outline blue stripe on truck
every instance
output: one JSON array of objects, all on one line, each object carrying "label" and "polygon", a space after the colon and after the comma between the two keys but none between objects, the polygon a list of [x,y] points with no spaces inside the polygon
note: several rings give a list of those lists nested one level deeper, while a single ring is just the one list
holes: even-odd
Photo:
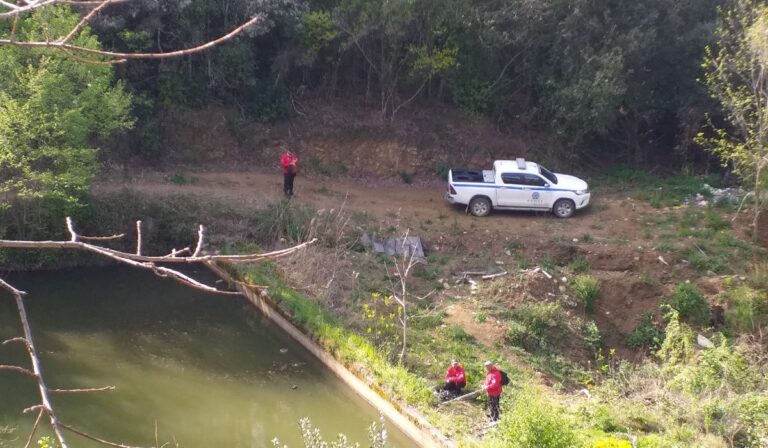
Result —
[{"label": "blue stripe on truck", "polygon": [[467,187],[480,188],[503,189],[517,190],[536,191],[557,191],[570,192],[574,193],[578,190],[561,189],[542,187],[526,187],[504,186],[490,185],[466,184],[459,184],[455,183],[450,185],[452,185],[455,187]]}]

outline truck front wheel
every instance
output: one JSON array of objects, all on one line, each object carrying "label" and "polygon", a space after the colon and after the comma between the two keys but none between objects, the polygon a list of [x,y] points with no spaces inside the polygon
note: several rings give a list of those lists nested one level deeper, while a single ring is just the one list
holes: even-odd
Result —
[{"label": "truck front wheel", "polygon": [[574,213],[575,209],[575,205],[573,201],[569,199],[560,199],[555,202],[553,209],[553,213],[559,218],[567,218],[571,217]]},{"label": "truck front wheel", "polygon": [[490,212],[492,207],[490,202],[487,198],[483,197],[476,197],[471,200],[468,207],[471,214],[478,217],[482,217],[487,216]]}]

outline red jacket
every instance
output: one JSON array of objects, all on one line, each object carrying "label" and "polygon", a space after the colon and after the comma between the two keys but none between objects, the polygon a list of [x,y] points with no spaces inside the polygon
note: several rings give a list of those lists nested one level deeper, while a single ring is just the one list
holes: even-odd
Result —
[{"label": "red jacket", "polygon": [[293,173],[298,173],[298,159],[296,155],[291,152],[284,152],[280,157],[280,163],[284,174]]},{"label": "red jacket", "polygon": [[466,385],[465,371],[462,365],[458,363],[457,367],[450,366],[445,376],[445,381],[446,383],[450,382],[458,384],[462,386],[462,387]]},{"label": "red jacket", "polygon": [[496,397],[501,395],[502,391],[502,381],[501,374],[498,369],[494,367],[489,373],[488,371],[485,381],[486,390],[489,396]]}]

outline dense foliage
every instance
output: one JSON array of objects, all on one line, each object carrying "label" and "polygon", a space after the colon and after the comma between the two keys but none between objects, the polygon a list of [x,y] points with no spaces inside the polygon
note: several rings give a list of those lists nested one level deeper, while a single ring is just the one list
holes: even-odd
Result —
[{"label": "dense foliage", "polygon": [[[27,207],[34,205],[44,209],[69,210],[80,204],[98,168],[97,151],[94,143],[132,125],[130,114],[130,96],[114,79],[113,70],[110,66],[84,64],[59,53],[4,46],[0,48],[0,195],[0,205],[19,200],[12,222],[7,224],[21,233],[31,225],[28,219],[39,219],[44,210],[27,214]],[[67,7],[44,8],[19,22],[17,33],[19,39],[45,36],[52,39],[64,36],[80,19]],[[90,48],[101,47],[97,39],[86,26],[71,42]],[[0,27],[0,35],[7,36],[11,30]]]},{"label": "dense foliage", "polygon": [[159,105],[178,104],[195,107],[219,101],[237,105],[241,111],[263,121],[279,120],[292,112],[290,98],[308,92],[331,98],[356,98],[379,110],[385,123],[397,119],[397,113],[415,102],[457,105],[468,117],[487,116],[506,127],[524,127],[552,132],[571,155],[608,147],[621,149],[614,154],[641,162],[677,149],[683,160],[690,155],[691,139],[699,130],[710,101],[698,79],[705,46],[712,42],[717,0],[618,0],[609,2],[549,0],[360,0],[262,1],[172,0],[115,6],[113,16],[102,17],[95,26],[102,38],[118,49],[160,51],[193,45],[221,35],[254,13],[265,14],[266,21],[240,38],[207,52],[179,59],[130,63],[121,73],[128,84],[148,101],[140,113],[148,124]]}]

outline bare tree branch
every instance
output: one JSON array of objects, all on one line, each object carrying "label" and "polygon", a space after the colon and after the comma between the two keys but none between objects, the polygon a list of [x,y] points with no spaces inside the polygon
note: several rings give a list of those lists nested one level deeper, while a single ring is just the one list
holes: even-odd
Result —
[{"label": "bare tree branch", "polygon": [[204,226],[200,224],[198,232],[198,239],[197,243],[196,248],[192,256],[195,257],[199,256],[200,253],[203,245],[204,233]]},{"label": "bare tree branch", "polygon": [[30,447],[37,429],[38,428],[45,410],[41,408],[38,413],[38,415],[36,419],[32,429],[25,445],[24,448],[28,448]]},{"label": "bare tree branch", "polygon": [[105,0],[100,4],[94,8],[80,20],[77,24],[61,41],[61,43],[65,43],[69,41],[77,32],[81,30],[84,25],[96,14],[111,3],[112,0]]},{"label": "bare tree branch", "polygon": [[33,340],[32,335],[23,301],[24,292],[15,288],[0,278],[0,287],[6,290],[14,297],[17,307],[25,338],[27,342],[26,346],[32,364],[32,368],[33,377],[37,380],[39,392],[41,400],[41,405],[48,413],[53,430],[62,448],[67,448],[67,443],[61,431],[57,417],[53,412],[48,395],[48,390],[46,386],[42,375],[39,358]]},{"label": "bare tree branch", "polygon": [[112,442],[90,435],[82,431],[64,423],[60,423],[61,427],[76,434],[93,441],[104,445],[119,448],[139,448],[131,446]]},{"label": "bare tree branch", "polygon": [[137,220],[136,224],[137,240],[137,244],[136,255],[141,255],[142,240],[141,227],[141,220]]},{"label": "bare tree branch", "polygon": [[36,377],[35,373],[25,368],[17,366],[11,365],[0,365],[0,370],[15,371],[31,377],[34,378]]},{"label": "bare tree branch", "polygon": [[[165,59],[188,55],[209,49],[226,41],[231,39],[246,29],[262,20],[262,16],[257,16],[252,18],[240,26],[231,31],[227,34],[198,46],[174,51],[165,52],[143,53],[129,53],[117,52],[88,48],[59,41],[36,41],[26,42],[7,39],[0,39],[0,45],[8,45],[20,47],[37,48],[50,48],[65,52],[86,54],[108,58],[108,61],[93,61],[86,59],[81,60],[87,63],[108,63],[115,64],[124,62],[130,59]],[[46,6],[55,2],[51,0]],[[0,19],[5,17],[0,13]]]},{"label": "bare tree branch", "polygon": [[49,393],[61,394],[76,393],[103,392],[108,391],[112,391],[116,390],[116,386],[106,386],[99,388],[75,389],[50,389]]}]

